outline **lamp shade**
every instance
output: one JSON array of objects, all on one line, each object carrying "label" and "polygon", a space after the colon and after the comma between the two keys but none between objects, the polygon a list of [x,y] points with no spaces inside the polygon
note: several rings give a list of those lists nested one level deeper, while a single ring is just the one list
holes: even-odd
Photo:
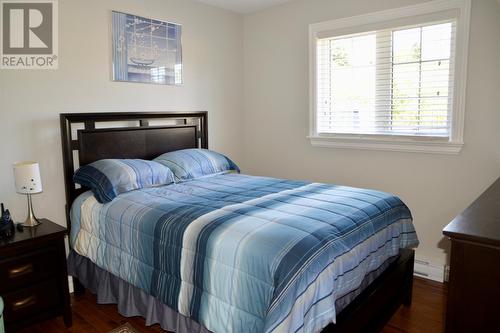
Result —
[{"label": "lamp shade", "polygon": [[42,186],[40,172],[38,163],[30,161],[23,161],[14,163],[14,168],[15,184],[17,192],[23,194],[31,194],[38,193],[42,192]]}]

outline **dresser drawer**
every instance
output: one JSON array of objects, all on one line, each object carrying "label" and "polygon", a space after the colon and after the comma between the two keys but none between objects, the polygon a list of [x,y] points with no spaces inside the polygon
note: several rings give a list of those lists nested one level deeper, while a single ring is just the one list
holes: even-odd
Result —
[{"label": "dresser drawer", "polygon": [[4,299],[4,318],[7,323],[26,318],[31,315],[57,307],[60,302],[59,288],[57,284],[57,279],[53,278],[14,292],[9,293],[2,296]]},{"label": "dresser drawer", "polygon": [[25,253],[18,256],[0,261],[0,292],[6,292],[29,285],[32,283],[37,282],[54,274],[57,272],[57,256],[56,247],[48,247],[43,250]]}]

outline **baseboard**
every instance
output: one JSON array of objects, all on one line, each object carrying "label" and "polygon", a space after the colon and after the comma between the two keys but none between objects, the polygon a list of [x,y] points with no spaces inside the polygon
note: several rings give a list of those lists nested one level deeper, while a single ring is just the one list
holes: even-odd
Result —
[{"label": "baseboard", "polygon": [[424,278],[443,283],[445,280],[445,267],[441,265],[437,265],[422,259],[416,258],[414,265],[414,275],[420,277]]}]

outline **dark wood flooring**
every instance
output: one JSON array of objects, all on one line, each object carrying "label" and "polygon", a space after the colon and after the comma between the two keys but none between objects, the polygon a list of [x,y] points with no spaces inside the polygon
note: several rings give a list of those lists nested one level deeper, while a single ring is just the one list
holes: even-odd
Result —
[{"label": "dark wood flooring", "polygon": [[444,284],[416,277],[415,276],[413,287],[413,298],[411,307],[402,306],[392,318],[381,333],[436,333],[444,331],[444,309],[446,298],[446,287]]},{"label": "dark wood flooring", "polygon": [[[115,305],[97,305],[95,296],[88,292],[82,296],[72,297],[73,315],[73,326],[69,329],[65,328],[62,318],[52,319],[26,329],[21,332],[26,333],[57,333],[61,332],[84,333],[105,333],[128,321],[140,333],[163,332],[157,324],[151,327],[145,327],[145,322],[141,317],[125,318],[119,314]],[[443,310],[446,293],[446,289],[443,284],[419,278],[414,278],[413,302],[411,307],[402,306],[381,333],[431,333],[443,331]]]}]

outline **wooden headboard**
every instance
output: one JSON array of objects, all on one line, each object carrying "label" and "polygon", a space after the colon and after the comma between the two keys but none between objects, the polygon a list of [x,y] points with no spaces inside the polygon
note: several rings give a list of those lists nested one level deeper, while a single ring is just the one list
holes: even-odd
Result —
[{"label": "wooden headboard", "polygon": [[120,113],[70,113],[60,114],[60,120],[66,199],[67,223],[70,228],[69,211],[73,202],[85,189],[79,188],[73,181],[73,174],[78,167],[105,158],[125,158],[152,159],[166,152],[189,148],[208,148],[207,112],[154,112]]}]

